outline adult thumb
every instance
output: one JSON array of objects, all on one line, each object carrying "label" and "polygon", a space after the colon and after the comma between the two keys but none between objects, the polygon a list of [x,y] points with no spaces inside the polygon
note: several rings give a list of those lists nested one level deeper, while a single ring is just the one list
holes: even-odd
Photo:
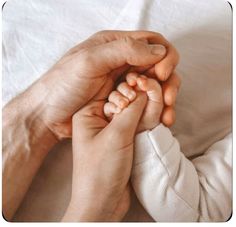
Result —
[{"label": "adult thumb", "polygon": [[142,66],[155,64],[161,61],[165,57],[166,53],[166,49],[163,45],[157,44],[149,44],[143,41],[134,39],[130,37],[123,38],[89,48],[82,52],[80,56],[81,58],[80,62],[85,64],[88,72],[88,70],[92,72],[94,69],[101,74],[105,74],[126,64],[137,66]]},{"label": "adult thumb", "polygon": [[113,117],[112,121],[107,126],[104,130],[104,133],[109,136],[112,141],[113,139],[112,145],[113,143],[114,148],[122,148],[126,146],[131,144],[133,142],[135,133],[140,119],[141,119],[142,114],[147,102],[147,98],[146,93],[142,92],[138,92],[137,95],[136,99],[126,108],[120,113]]}]

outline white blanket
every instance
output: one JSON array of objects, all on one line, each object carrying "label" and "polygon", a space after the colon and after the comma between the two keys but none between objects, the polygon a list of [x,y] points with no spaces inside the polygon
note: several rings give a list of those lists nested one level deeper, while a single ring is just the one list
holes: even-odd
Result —
[{"label": "white blanket", "polygon": [[[174,44],[180,53],[181,61],[177,69],[182,79],[182,85],[176,106],[177,112],[177,119],[172,131],[179,141],[183,152],[190,159],[204,153],[208,147],[231,132],[231,34],[232,12],[229,4],[224,0],[148,0],[99,0],[26,0],[22,1],[12,0],[6,2],[3,11],[3,105],[26,88],[52,66],[68,49],[99,30],[109,29],[132,30],[141,29],[157,31],[163,34],[168,40]],[[70,196],[71,184],[71,166],[72,162],[70,141],[66,141],[54,148],[43,164],[15,217],[15,221],[59,221],[65,210]],[[134,221],[148,221],[152,220],[145,212],[134,196],[131,208],[125,220]]]}]

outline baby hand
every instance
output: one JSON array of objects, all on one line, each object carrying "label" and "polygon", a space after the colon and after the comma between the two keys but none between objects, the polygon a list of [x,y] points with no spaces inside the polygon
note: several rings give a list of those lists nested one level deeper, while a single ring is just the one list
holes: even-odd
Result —
[{"label": "baby hand", "polygon": [[147,103],[138,126],[137,132],[141,132],[146,130],[150,130],[157,126],[160,122],[160,119],[163,108],[163,103],[162,90],[160,85],[155,79],[149,78],[144,75],[140,75],[136,73],[132,72],[127,74],[126,78],[126,82],[123,82],[118,85],[117,90],[112,91],[109,96],[108,101],[104,106],[104,113],[106,117],[110,120],[122,111],[124,108],[128,107],[130,102],[134,100],[138,92],[146,92],[148,99]]}]

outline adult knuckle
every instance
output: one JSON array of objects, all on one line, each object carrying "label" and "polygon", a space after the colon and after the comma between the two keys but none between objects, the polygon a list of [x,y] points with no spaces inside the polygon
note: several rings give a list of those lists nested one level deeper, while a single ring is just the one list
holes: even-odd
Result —
[{"label": "adult knuckle", "polygon": [[126,36],[122,38],[123,44],[126,45],[124,46],[130,50],[131,49],[133,49],[135,44],[134,39],[129,36]]},{"label": "adult knuckle", "polygon": [[125,49],[126,53],[126,62],[131,65],[136,65],[137,63],[137,55],[133,53],[137,52],[136,51],[136,47],[137,49],[135,39],[132,38],[128,36],[122,38],[122,42],[123,48],[121,49]]}]

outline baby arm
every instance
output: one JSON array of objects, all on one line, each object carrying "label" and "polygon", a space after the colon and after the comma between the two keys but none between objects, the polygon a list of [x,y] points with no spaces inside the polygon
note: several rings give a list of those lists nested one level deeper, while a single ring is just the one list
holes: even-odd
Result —
[{"label": "baby arm", "polygon": [[131,181],[136,194],[139,200],[148,213],[157,221],[164,222],[213,221],[225,221],[231,216],[232,209],[232,135],[229,135],[222,140],[211,146],[203,155],[191,160],[187,159],[181,151],[178,141],[172,135],[169,129],[161,124],[151,131],[146,131],[136,136],[135,143],[135,153]]},{"label": "baby arm", "polygon": [[191,160],[187,159],[181,151],[178,141],[172,135],[169,129],[160,123],[160,117],[163,105],[161,92],[161,88],[157,81],[142,76],[138,76],[135,72],[127,75],[127,82],[124,82],[118,86],[117,91],[113,91],[109,97],[109,101],[104,107],[105,116],[111,118],[128,106],[135,98],[136,92],[143,91],[147,92],[148,100],[147,105],[139,124],[137,132],[139,132],[135,139],[135,146],[134,159],[131,179],[134,190],[139,200],[148,213],[157,221],[225,221],[230,217],[232,210],[232,148],[231,144],[232,138],[232,134],[211,146],[203,155]]}]

